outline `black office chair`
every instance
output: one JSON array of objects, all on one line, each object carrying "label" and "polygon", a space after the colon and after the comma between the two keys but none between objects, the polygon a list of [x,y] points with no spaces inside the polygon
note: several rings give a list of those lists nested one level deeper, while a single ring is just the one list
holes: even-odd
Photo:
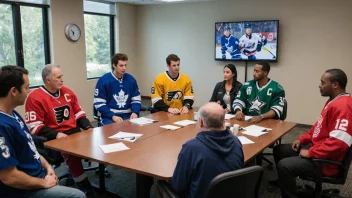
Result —
[{"label": "black office chair", "polygon": [[[280,120],[284,121],[286,119],[287,115],[287,110],[288,106],[287,101],[284,97],[284,105],[282,115],[280,118]],[[273,165],[274,163],[268,159],[268,158],[264,156],[267,155],[273,155],[272,151],[271,153],[263,153],[263,155],[262,159],[268,163],[269,165],[268,164],[268,169],[271,170],[273,169]],[[281,143],[281,138],[273,144],[269,145],[270,146],[267,148],[271,148],[271,149],[276,145],[280,145]]]},{"label": "black office chair", "polygon": [[[312,191],[313,196],[309,196],[312,197],[316,198],[325,197],[341,197],[337,195],[341,192],[337,189],[327,189],[323,190],[322,187],[322,183],[338,184],[342,185],[345,184],[348,174],[352,159],[352,147],[350,147],[343,161],[341,162],[323,159],[313,159],[317,166],[317,171],[315,175],[313,176],[300,176],[301,179],[309,181],[315,182],[315,188],[312,187],[308,185],[305,186],[305,189],[313,189],[313,193]],[[327,164],[333,164],[338,166],[339,167],[339,171],[337,175],[328,177],[329,176],[324,176],[322,173],[322,167]]]},{"label": "black office chair", "polygon": [[[39,154],[43,156],[48,162],[48,163],[52,165],[53,169],[59,168],[61,164],[65,161],[60,152],[46,148],[44,146],[44,142],[48,141],[46,140],[48,139],[42,136],[32,136],[32,138]],[[73,184],[74,184],[74,180],[70,173],[68,172],[58,177],[59,180],[67,178],[64,185],[69,186]]]},{"label": "black office chair", "polygon": [[[208,187],[205,197],[208,198],[219,198],[217,197],[226,198],[230,198],[234,197],[243,198],[258,198],[263,175],[263,168],[260,166],[253,166],[245,168],[234,171],[223,173],[215,177],[211,182]],[[165,181],[158,181],[159,189],[162,198],[166,197],[169,198],[177,198],[179,197],[172,189],[169,183]]]}]

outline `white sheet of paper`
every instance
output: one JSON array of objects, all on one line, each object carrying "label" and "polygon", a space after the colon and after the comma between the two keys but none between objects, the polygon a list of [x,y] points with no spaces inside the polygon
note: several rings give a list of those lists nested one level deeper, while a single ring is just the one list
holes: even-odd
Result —
[{"label": "white sheet of paper", "polygon": [[129,149],[126,145],[121,142],[117,143],[104,145],[100,145],[100,147],[103,151],[104,153],[108,153],[120,151],[127,150]]},{"label": "white sheet of paper", "polygon": [[251,130],[249,131],[260,131],[260,132],[264,130],[268,130],[266,131],[273,130],[271,128],[267,128],[255,125],[251,125],[247,127],[242,128],[247,131]]},{"label": "white sheet of paper", "polygon": [[196,122],[191,120],[181,120],[183,121],[174,122],[174,124],[182,126],[187,126],[193,124],[197,123]]},{"label": "white sheet of paper", "polygon": [[245,116],[245,121],[250,121],[248,120],[252,119],[252,116]]},{"label": "white sheet of paper", "polygon": [[151,124],[155,122],[155,120],[150,119],[142,117],[139,118],[129,120],[131,121],[129,122],[131,122],[138,125],[144,125]]},{"label": "white sheet of paper", "polygon": [[235,117],[235,115],[229,114],[225,114],[225,120],[227,120]]},{"label": "white sheet of paper", "polygon": [[164,125],[159,127],[164,128],[170,130],[175,130],[180,128],[180,127],[172,125]]},{"label": "white sheet of paper", "polygon": [[254,142],[246,137],[244,136],[238,136],[238,137],[240,141],[243,145],[246,144],[253,144]]},{"label": "white sheet of paper", "polygon": [[143,134],[132,133],[126,132],[119,132],[114,135],[109,137],[110,138],[115,139],[122,140],[130,142],[135,142],[138,138],[142,136]]},{"label": "white sheet of paper", "polygon": [[248,131],[242,132],[242,134],[245,134],[251,136],[258,137],[263,135],[269,132],[252,131],[250,130]]}]

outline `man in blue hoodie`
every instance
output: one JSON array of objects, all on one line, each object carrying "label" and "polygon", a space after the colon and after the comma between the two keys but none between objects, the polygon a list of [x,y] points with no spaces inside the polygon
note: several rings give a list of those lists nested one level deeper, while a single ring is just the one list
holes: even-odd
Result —
[{"label": "man in blue hoodie", "polygon": [[244,165],[244,157],[241,143],[237,137],[232,135],[229,130],[225,129],[224,125],[225,123],[224,119],[225,115],[222,106],[214,102],[210,102],[200,108],[197,126],[200,131],[194,139],[190,140],[184,144],[178,158],[178,162],[171,181],[171,186],[176,193],[183,197],[197,198],[201,198],[205,197],[205,193],[212,179],[222,173],[241,169]]}]

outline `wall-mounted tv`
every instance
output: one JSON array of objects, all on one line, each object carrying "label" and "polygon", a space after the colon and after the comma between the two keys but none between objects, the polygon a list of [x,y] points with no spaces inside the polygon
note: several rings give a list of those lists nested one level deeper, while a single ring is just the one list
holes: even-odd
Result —
[{"label": "wall-mounted tv", "polygon": [[230,22],[215,22],[215,60],[226,60],[237,61],[241,60],[248,61],[257,61],[261,60],[272,61],[277,61],[278,53],[277,55],[279,20],[267,20],[263,21],[252,21]]}]

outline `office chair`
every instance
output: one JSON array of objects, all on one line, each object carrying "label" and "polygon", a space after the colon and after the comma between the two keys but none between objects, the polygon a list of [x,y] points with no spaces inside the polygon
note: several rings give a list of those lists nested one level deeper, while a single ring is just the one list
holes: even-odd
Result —
[{"label": "office chair", "polygon": [[[46,148],[44,146],[44,142],[48,139],[42,136],[33,136],[32,134],[32,138],[35,145],[39,154],[43,156],[48,162],[48,163],[52,165],[53,169],[59,168],[61,164],[65,161],[60,152]],[[57,178],[60,180],[66,178],[67,178],[64,185],[67,186],[73,185],[74,184],[74,180],[70,173],[68,172],[63,175]]]},{"label": "office chair", "polygon": [[[339,189],[327,189],[323,190],[322,187],[322,183],[338,184],[342,185],[345,184],[348,174],[352,159],[352,147],[350,147],[343,161],[341,162],[323,159],[313,159],[317,166],[317,171],[315,175],[313,176],[300,176],[300,179],[315,182],[315,188],[312,187],[308,185],[305,185],[305,189],[312,189],[313,191],[310,195],[309,197],[319,198],[322,197],[341,197],[337,195],[340,193]],[[338,166],[339,170],[338,174],[334,176],[324,176],[322,173],[322,167],[328,164],[333,164]]]},{"label": "office chair", "polygon": [[[284,104],[282,116],[281,115],[280,120],[284,121],[286,119],[287,115],[287,110],[288,106],[287,101],[284,97]],[[271,153],[263,153],[263,155],[262,159],[268,163],[269,165],[268,164],[268,169],[271,170],[273,169],[273,165],[274,163],[268,159],[268,158],[264,156],[267,155],[273,155],[272,151]],[[270,146],[267,148],[271,148],[271,149],[276,145],[280,145],[281,143],[281,138],[273,144],[269,145]]]},{"label": "office chair", "polygon": [[[263,168],[260,166],[253,166],[245,168],[234,171],[223,173],[217,176],[213,179],[209,185],[204,198],[219,198],[217,197],[226,198],[230,198],[234,197],[243,198],[258,198],[263,175]],[[164,181],[158,181],[159,189],[162,198],[180,198],[173,190],[168,182]]]}]

